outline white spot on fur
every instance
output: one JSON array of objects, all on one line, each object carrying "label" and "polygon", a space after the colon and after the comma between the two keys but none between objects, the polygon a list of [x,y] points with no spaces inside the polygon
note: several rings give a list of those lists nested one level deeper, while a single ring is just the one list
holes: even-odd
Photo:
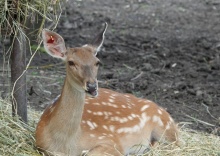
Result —
[{"label": "white spot on fur", "polygon": [[97,112],[97,115],[102,116],[104,114],[101,112]]},{"label": "white spot on fur", "polygon": [[107,130],[108,130],[108,127],[105,125],[102,126],[102,127]]},{"label": "white spot on fur", "polygon": [[120,123],[124,123],[128,121],[128,118],[124,117],[125,118],[120,118],[119,121]]},{"label": "white spot on fur", "polygon": [[140,128],[143,128],[145,126],[146,122],[147,122],[152,118],[148,116],[147,117],[146,113],[142,113],[141,116],[140,125],[139,123]]},{"label": "white spot on fur", "polygon": [[110,120],[113,121],[119,121],[121,119],[117,116],[113,116],[115,117],[111,117]]},{"label": "white spot on fur", "polygon": [[99,136],[98,139],[100,140],[105,138],[107,136]]},{"label": "white spot on fur", "polygon": [[121,134],[119,133],[132,133],[136,132],[140,130],[140,127],[137,125],[136,125],[132,127],[126,127],[118,129],[117,132],[117,133]]},{"label": "white spot on fur", "polygon": [[152,101],[148,100],[144,101],[147,103],[152,103]]},{"label": "white spot on fur", "polygon": [[88,113],[92,113],[92,111],[91,110],[87,110]]},{"label": "white spot on fur", "polygon": [[170,129],[170,123],[167,123],[167,124],[165,128],[166,130]]},{"label": "white spot on fur", "polygon": [[109,102],[113,103],[115,101],[113,99],[109,99],[108,98]]},{"label": "white spot on fur", "polygon": [[97,124],[94,125],[91,121],[87,121],[87,123],[90,128],[90,130],[92,130],[96,128]]},{"label": "white spot on fur", "polygon": [[112,115],[112,112],[107,112],[105,111],[102,113],[106,116]]},{"label": "white spot on fur", "polygon": [[162,111],[159,109],[157,110],[160,115],[162,114]]},{"label": "white spot on fur", "polygon": [[116,110],[116,114],[121,114],[121,112],[117,111]]},{"label": "white spot on fur", "polygon": [[146,110],[148,107],[149,109],[149,105],[144,105],[141,109],[142,112]]},{"label": "white spot on fur", "polygon": [[102,105],[107,105],[107,103],[106,102],[102,102]]},{"label": "white spot on fur", "polygon": [[161,122],[161,118],[155,115],[153,117],[153,122],[157,123],[156,122],[160,125],[158,126],[163,126],[164,125],[162,121]]},{"label": "white spot on fur", "polygon": [[99,126],[94,122],[92,122],[93,126],[96,128]]},{"label": "white spot on fur", "polygon": [[124,105],[121,105],[122,108],[128,108]]},{"label": "white spot on fur", "polygon": [[93,112],[93,116],[94,115],[102,116],[104,114],[101,112]]},{"label": "white spot on fur", "polygon": [[129,121],[130,120],[133,120],[133,117],[132,116],[128,116]]},{"label": "white spot on fur", "polygon": [[145,126],[146,122],[150,120],[150,117],[147,116],[146,113],[142,113],[140,120],[140,123],[136,125],[135,125],[132,127],[124,127],[117,130],[117,133],[134,133],[139,131]]},{"label": "white spot on fur", "polygon": [[109,129],[112,133],[113,132],[115,131],[115,126],[111,125],[110,124]]},{"label": "white spot on fur", "polygon": [[113,137],[113,135],[112,134],[108,134],[108,137]]},{"label": "white spot on fur", "polygon": [[175,122],[174,121],[169,115],[169,119],[171,122]]},{"label": "white spot on fur", "polygon": [[119,107],[115,104],[111,103],[107,103],[107,105],[115,108],[117,108]]},{"label": "white spot on fur", "polygon": [[137,115],[132,113],[131,115],[134,119]]},{"label": "white spot on fur", "polygon": [[171,124],[174,122],[170,121],[168,122],[167,123],[167,124],[165,128],[167,130],[171,128]]},{"label": "white spot on fur", "polygon": [[114,99],[116,98],[112,95],[110,96],[109,97],[109,98]]},{"label": "white spot on fur", "polygon": [[93,103],[93,105],[100,105],[100,103]]},{"label": "white spot on fur", "polygon": [[130,98],[130,95],[124,95],[125,97]]}]

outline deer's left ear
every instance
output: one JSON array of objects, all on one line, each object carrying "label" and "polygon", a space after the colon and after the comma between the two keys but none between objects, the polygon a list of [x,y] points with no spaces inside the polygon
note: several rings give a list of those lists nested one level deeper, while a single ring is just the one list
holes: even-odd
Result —
[{"label": "deer's left ear", "polygon": [[104,41],[105,33],[107,29],[108,25],[105,21],[105,25],[103,30],[94,38],[92,44],[91,42],[91,46],[95,49],[94,55],[97,55],[97,53],[100,49]]}]

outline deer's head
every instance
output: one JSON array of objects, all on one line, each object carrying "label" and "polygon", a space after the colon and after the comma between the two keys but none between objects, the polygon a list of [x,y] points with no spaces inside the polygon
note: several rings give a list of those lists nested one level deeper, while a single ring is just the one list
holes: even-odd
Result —
[{"label": "deer's head", "polygon": [[95,38],[91,44],[87,44],[81,47],[70,48],[66,48],[64,40],[60,35],[56,33],[46,29],[45,28],[42,32],[43,41],[46,52],[50,55],[57,58],[64,60],[66,63],[67,81],[74,87],[78,90],[82,92],[85,92],[90,95],[94,97],[98,95],[97,73],[100,62],[98,58],[96,56],[103,43],[104,39],[104,35],[107,28],[107,23],[105,23],[105,27],[104,28]]}]

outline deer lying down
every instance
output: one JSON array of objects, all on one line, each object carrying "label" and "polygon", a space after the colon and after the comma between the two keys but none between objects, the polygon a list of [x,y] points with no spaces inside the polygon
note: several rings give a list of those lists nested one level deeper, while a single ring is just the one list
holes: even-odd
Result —
[{"label": "deer lying down", "polygon": [[[174,142],[178,145],[178,130],[176,125],[170,115],[162,108],[153,102],[146,99],[138,98],[130,94],[123,94],[110,90],[102,88],[98,88],[97,77],[97,73],[100,62],[96,55],[103,43],[105,32],[107,28],[107,22],[104,28],[100,34],[96,37],[92,43],[79,47],[66,49],[63,38],[57,33],[44,29],[42,33],[44,46],[48,54],[54,57],[64,60],[66,64],[66,76],[60,97],[51,105],[46,109],[41,117],[36,130],[36,143],[37,147],[49,155],[76,156],[82,154],[82,151],[86,151],[85,155],[103,156],[108,155],[117,156],[144,151],[148,145],[153,144],[162,138],[169,142]],[[144,148],[136,150],[133,146],[139,144],[145,145]]]}]

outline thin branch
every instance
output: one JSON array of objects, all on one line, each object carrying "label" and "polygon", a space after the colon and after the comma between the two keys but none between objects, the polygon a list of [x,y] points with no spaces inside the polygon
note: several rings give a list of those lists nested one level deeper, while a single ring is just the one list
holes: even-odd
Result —
[{"label": "thin branch", "polygon": [[185,116],[194,120],[200,123],[210,126],[215,127],[215,125],[209,123],[195,118],[189,115],[185,114],[184,113]]},{"label": "thin branch", "polygon": [[142,72],[135,77],[130,80],[133,81],[137,79],[143,75],[143,71],[140,71]]},{"label": "thin branch", "polygon": [[209,110],[209,107],[206,105],[202,103],[202,104],[206,109],[207,113],[213,118],[216,120],[219,120],[211,114]]}]

